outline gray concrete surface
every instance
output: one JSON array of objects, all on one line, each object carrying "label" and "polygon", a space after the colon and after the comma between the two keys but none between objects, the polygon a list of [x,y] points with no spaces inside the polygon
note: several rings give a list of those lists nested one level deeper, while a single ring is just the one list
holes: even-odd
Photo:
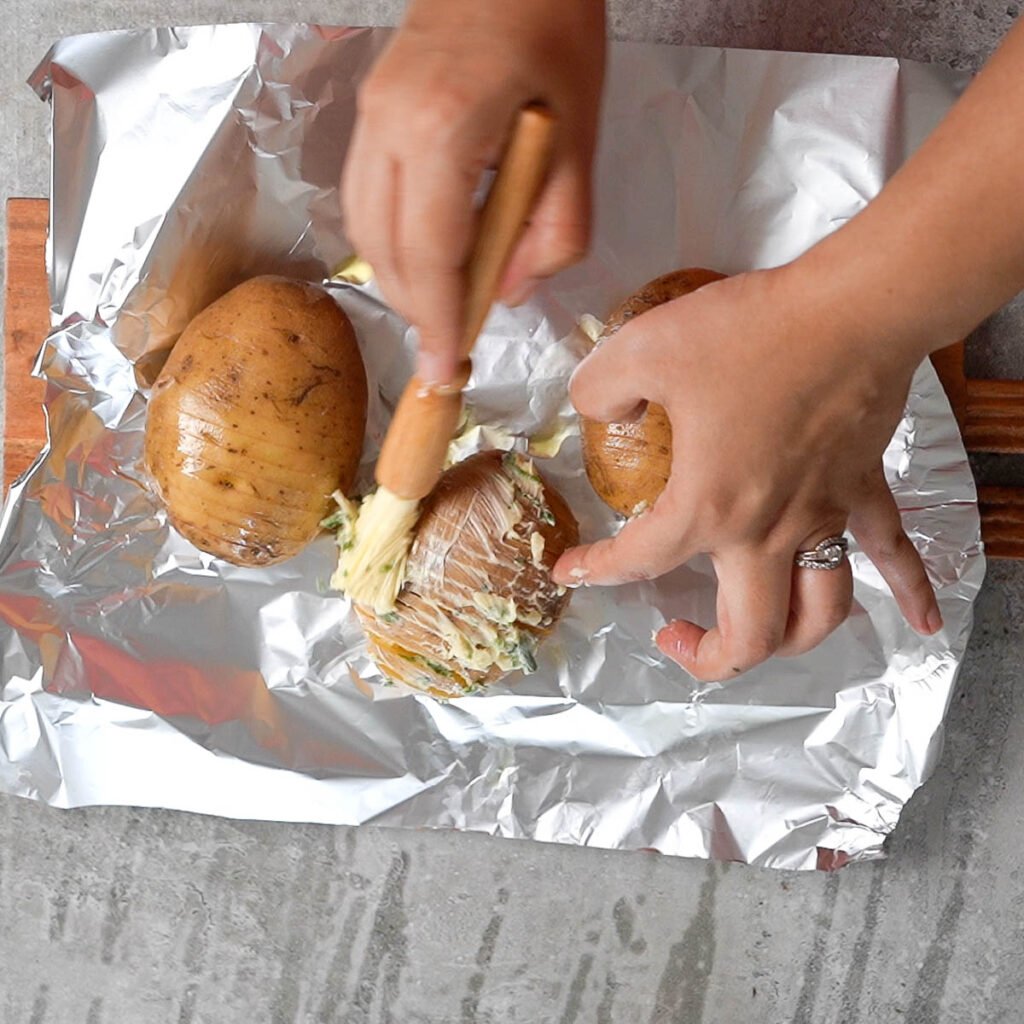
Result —
[{"label": "gray concrete surface", "polygon": [[[883,863],[854,867],[830,877],[790,875],[661,858],[549,847],[460,835],[233,822],[176,813],[106,808],[61,813],[23,801],[0,797],[0,1019],[3,1024],[386,1022],[390,1024],[647,1024],[972,1024],[1015,1024],[1024,1019],[1024,642],[1024,565],[995,564],[979,602],[978,623],[938,772],[910,804]],[[900,55],[976,68],[1016,15],[1018,4],[1000,0],[876,0],[614,0],[611,23],[617,37]],[[179,0],[2,0],[0,24],[0,185],[6,194],[46,194],[45,112],[21,84],[53,36],[116,26],[256,18],[385,24],[399,15],[402,3]],[[1012,358],[1012,325],[982,335],[971,361],[984,372]]]}]

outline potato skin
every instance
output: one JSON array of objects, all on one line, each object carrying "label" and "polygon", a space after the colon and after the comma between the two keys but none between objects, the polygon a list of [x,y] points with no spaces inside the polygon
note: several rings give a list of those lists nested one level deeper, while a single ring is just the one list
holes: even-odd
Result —
[{"label": "potato skin", "polygon": [[[652,506],[666,486],[671,471],[672,451],[672,435],[670,422],[663,406],[651,403],[637,421],[621,423],[603,423],[581,417],[581,441],[585,468],[592,486],[605,503],[621,515],[632,516]],[[670,273],[650,281],[626,299],[607,319],[598,343],[608,339],[631,319],[661,304],[690,293],[711,282],[723,279],[725,275],[701,268],[688,268]]]},{"label": "potato skin", "polygon": [[179,533],[202,550],[239,565],[264,566],[293,556],[318,533],[320,520],[330,511],[330,493],[351,487],[359,464],[366,423],[368,394],[365,369],[349,319],[322,287],[278,277],[262,276],[239,285],[196,316],[179,338],[152,390],[145,433],[145,462],[167,507],[169,519]]},{"label": "potato skin", "polygon": [[[578,524],[563,498],[541,478],[533,499],[516,486],[516,472],[503,452],[488,451],[473,456],[446,471],[424,506],[409,559],[408,580],[399,596],[395,612],[380,617],[371,608],[356,607],[368,637],[371,655],[387,677],[440,697],[459,696],[495,681],[512,668],[498,664],[471,666],[453,656],[438,623],[442,616],[468,637],[478,636],[491,622],[475,602],[483,589],[500,600],[514,602],[516,617],[502,633],[522,635],[531,646],[550,631],[568,603],[570,592],[551,581],[550,572],[562,552],[578,542]],[[543,537],[543,548],[538,557],[530,543],[534,533]],[[510,496],[518,511],[510,517],[502,509],[510,508]]]}]

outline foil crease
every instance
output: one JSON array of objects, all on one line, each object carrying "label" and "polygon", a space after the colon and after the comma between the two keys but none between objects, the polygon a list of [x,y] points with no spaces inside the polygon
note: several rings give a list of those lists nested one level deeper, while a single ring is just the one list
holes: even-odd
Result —
[{"label": "foil crease", "polygon": [[[336,193],[360,80],[388,37],[385,30],[251,24],[91,35],[58,42],[31,80],[52,107],[53,169],[49,261],[53,329],[39,353],[50,445],[6,500],[0,532],[0,789],[55,805],[138,804],[249,818],[467,829],[497,835],[806,869],[877,857],[909,796],[932,772],[984,569],[975,491],[955,422],[931,366],[922,366],[884,464],[909,530],[938,586],[946,628],[927,640],[908,629],[876,570],[855,550],[856,603],[851,619],[814,652],[795,660],[774,660],[726,685],[697,685],[652,648],[651,631],[680,613],[710,622],[716,588],[707,562],[700,559],[656,582],[576,592],[565,620],[540,651],[538,673],[448,704],[382,684],[348,604],[325,589],[335,553],[326,535],[290,562],[259,571],[222,564],[182,541],[146,488],[140,460],[148,389],[181,329],[204,305],[247,276],[268,270],[321,281],[350,257]],[[703,264],[728,273],[786,262],[855,214],[940,119],[965,83],[961,75],[895,60],[613,44],[597,171],[595,244],[588,260],[546,286],[527,308],[494,312],[479,346],[469,396],[473,414],[456,455],[489,445],[527,450],[530,437],[546,437],[540,468],[567,497],[589,539],[618,525],[587,485],[564,387],[587,346],[574,326],[584,313],[601,317],[643,281],[676,267]],[[361,479],[365,486],[392,407],[409,373],[415,337],[373,288],[332,281],[332,293],[354,320],[371,378],[370,426]]]}]

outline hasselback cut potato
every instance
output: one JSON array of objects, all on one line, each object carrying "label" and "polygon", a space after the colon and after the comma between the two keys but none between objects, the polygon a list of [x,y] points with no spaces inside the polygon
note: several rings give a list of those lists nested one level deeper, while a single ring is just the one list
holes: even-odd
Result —
[{"label": "hasselback cut potato", "polygon": [[394,611],[380,616],[370,608],[356,607],[369,639],[370,651],[382,672],[393,680],[446,698],[474,691],[513,670],[534,671],[536,646],[563,612],[570,594],[551,580],[550,571],[562,552],[578,542],[578,524],[561,496],[541,478],[528,458],[517,454],[491,451],[475,455],[448,470],[424,505],[409,558],[407,578]]},{"label": "hasselback cut potato", "polygon": [[239,285],[196,316],[179,338],[153,388],[146,427],[145,460],[177,531],[200,549],[240,565],[266,565],[294,555],[317,534],[320,521],[331,510],[330,494],[351,487],[360,459],[366,422],[368,396],[365,370],[350,321],[326,291],[316,285],[265,275]]},{"label": "hasselback cut potato", "polygon": [[[607,423],[581,418],[582,451],[587,475],[597,494],[615,511],[626,516],[636,515],[653,505],[666,485],[671,470],[672,450],[672,434],[669,420],[663,406],[651,403],[637,420],[631,422]],[[722,279],[724,275],[706,269],[692,268],[672,272],[651,281],[629,297],[607,319],[598,343],[610,338],[628,321],[654,307],[692,292],[709,283]]]}]

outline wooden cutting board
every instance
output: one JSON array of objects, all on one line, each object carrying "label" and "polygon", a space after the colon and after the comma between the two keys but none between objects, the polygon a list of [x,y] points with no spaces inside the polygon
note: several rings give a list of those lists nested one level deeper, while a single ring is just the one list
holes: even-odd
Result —
[{"label": "wooden cutting board", "polygon": [[[6,417],[4,437],[5,490],[29,466],[44,444],[45,432],[41,406],[44,385],[29,374],[37,352],[49,328],[49,299],[45,268],[45,246],[49,204],[43,199],[10,199],[7,204],[7,265],[5,335],[5,377]],[[1024,456],[1024,381],[971,379],[964,375],[964,347],[961,342],[932,356],[959,421],[968,451]],[[979,493],[983,534],[988,555],[995,558],[1024,558],[1024,488],[982,487]]]}]

